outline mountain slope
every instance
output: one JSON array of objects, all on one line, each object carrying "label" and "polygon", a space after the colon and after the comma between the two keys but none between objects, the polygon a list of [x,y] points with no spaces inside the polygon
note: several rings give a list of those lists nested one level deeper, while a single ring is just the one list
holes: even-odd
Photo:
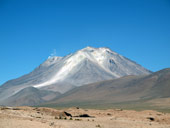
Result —
[{"label": "mountain slope", "polygon": [[33,87],[28,87],[26,88],[25,88],[20,91],[14,95],[10,97],[7,99],[6,100],[3,104],[3,105],[14,106],[31,106],[40,104],[45,102],[49,100],[51,100],[55,97],[59,96],[60,94],[60,93],[48,91],[42,90],[37,89]]},{"label": "mountain slope", "polygon": [[32,72],[17,79],[11,80],[0,86],[0,103],[4,101],[11,96],[15,94],[21,90],[27,87],[32,87],[51,90],[63,93],[68,91],[76,86],[80,86],[86,84],[92,83],[100,81],[112,79],[119,78],[123,76],[132,75],[139,75],[150,74],[151,72],[141,66],[130,60],[112,51],[108,48],[97,48],[87,47],[74,53],[66,56],[64,57],[50,57],[42,64],[33,71]]},{"label": "mountain slope", "polygon": [[84,86],[78,87],[62,95],[58,98],[49,104],[53,106],[59,106],[63,105],[67,106],[72,105],[94,105],[98,106],[99,105],[103,105],[109,103],[111,104],[128,102],[137,101],[141,101],[154,99],[163,98],[170,98],[170,67],[169,69],[165,69],[150,75],[138,76],[128,76],[113,80],[111,80],[100,82],[95,83]]}]

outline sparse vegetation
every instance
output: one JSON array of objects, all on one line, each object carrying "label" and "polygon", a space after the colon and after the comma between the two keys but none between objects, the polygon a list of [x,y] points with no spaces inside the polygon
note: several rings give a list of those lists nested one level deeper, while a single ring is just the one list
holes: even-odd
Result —
[{"label": "sparse vegetation", "polygon": [[109,113],[106,114],[109,116],[111,116],[111,114]]},{"label": "sparse vegetation", "polygon": [[35,118],[42,118],[39,116],[37,117]]},{"label": "sparse vegetation", "polygon": [[55,125],[54,124],[54,122],[52,122],[48,125],[51,126]]},{"label": "sparse vegetation", "polygon": [[75,121],[82,121],[82,119],[75,119]]},{"label": "sparse vegetation", "polygon": [[96,127],[100,128],[102,127],[98,124],[97,126],[96,124]]}]

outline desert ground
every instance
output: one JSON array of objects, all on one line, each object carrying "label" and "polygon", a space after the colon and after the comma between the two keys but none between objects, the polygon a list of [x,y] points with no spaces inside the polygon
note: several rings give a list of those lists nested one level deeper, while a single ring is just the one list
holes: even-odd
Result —
[{"label": "desert ground", "polygon": [[99,110],[93,109],[84,109],[76,107],[75,108],[59,109],[48,108],[38,107],[0,107],[0,128],[170,128],[170,113],[163,113],[155,111],[150,110],[140,111],[127,110],[117,109]]}]

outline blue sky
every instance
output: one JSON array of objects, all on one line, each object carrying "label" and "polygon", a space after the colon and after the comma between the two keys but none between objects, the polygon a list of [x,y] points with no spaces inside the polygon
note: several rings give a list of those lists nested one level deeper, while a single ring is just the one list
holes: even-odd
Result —
[{"label": "blue sky", "polygon": [[83,48],[87,46],[98,47],[108,47],[122,55],[140,64],[146,68],[153,71],[157,71],[164,68],[170,67],[170,0],[0,0],[0,76],[0,84],[1,84],[10,79],[16,78],[30,72],[40,64],[47,59],[50,54],[56,49],[56,56],[64,56],[75,51]]}]

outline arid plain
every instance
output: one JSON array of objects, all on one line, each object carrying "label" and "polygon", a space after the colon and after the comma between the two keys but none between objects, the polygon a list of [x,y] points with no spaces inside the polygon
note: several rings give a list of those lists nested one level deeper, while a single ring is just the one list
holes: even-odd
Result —
[{"label": "arid plain", "polygon": [[163,113],[155,111],[148,110],[142,111],[125,110],[119,109],[110,109],[104,110],[88,109],[84,109],[76,107],[64,109],[43,108],[33,107],[1,107],[0,110],[0,128],[170,128],[170,114],[168,113]]}]

